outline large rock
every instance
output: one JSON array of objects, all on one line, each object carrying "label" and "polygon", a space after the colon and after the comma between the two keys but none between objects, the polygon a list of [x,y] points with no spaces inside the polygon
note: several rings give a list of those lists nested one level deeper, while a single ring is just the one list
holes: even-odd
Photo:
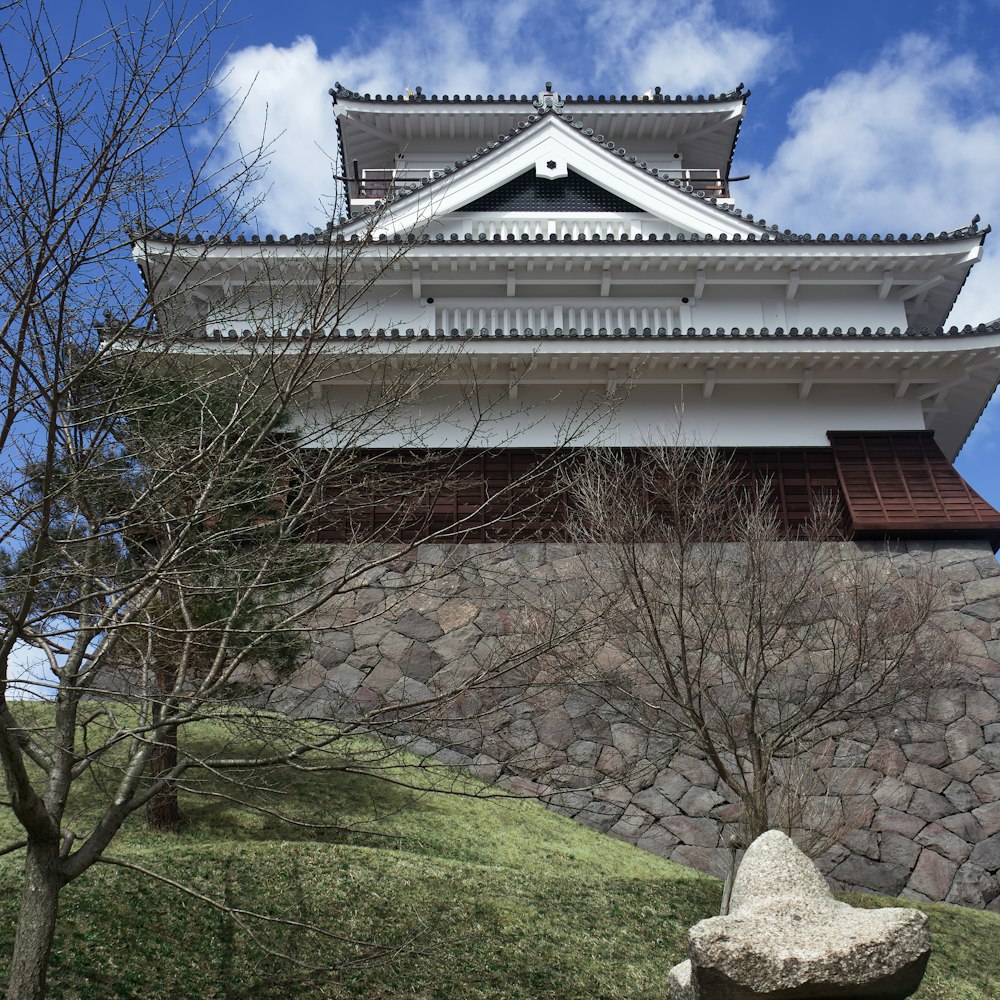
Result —
[{"label": "large rock", "polygon": [[671,1000],[733,1000],[819,998],[904,998],[918,989],[931,949],[926,915],[916,910],[898,908],[874,910],[857,909],[835,900],[818,870],[787,836],[775,830],[762,835],[748,848],[734,882],[729,915],[700,921],[689,933],[690,962],[675,966],[670,975]]}]

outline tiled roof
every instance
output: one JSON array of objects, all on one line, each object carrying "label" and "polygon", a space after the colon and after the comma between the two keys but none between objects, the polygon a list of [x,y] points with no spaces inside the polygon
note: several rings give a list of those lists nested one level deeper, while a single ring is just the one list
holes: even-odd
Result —
[{"label": "tiled roof", "polygon": [[[380,340],[578,340],[646,340],[695,339],[732,340],[777,339],[782,340],[825,339],[829,340],[943,338],[957,338],[1000,333],[1000,319],[991,323],[972,326],[942,328],[828,327],[722,328],[651,328],[605,329],[547,328],[512,330],[465,329],[391,328],[336,329],[316,331],[317,336],[339,340],[375,339]],[[311,331],[262,335],[249,328],[224,330],[215,328],[192,335],[196,339],[218,340],[265,339],[282,339],[288,336],[310,336]]]},{"label": "tiled roof", "polygon": [[[532,103],[535,99],[534,95],[499,94],[495,95],[425,95],[421,86],[416,87],[413,94],[388,95],[361,93],[350,90],[337,81],[329,93],[334,99],[341,98],[348,100],[376,103],[507,104],[521,104]],[[576,95],[561,95],[562,102],[597,104],[666,104],[721,103],[746,98],[750,93],[741,82],[735,89],[724,93],[704,95],[664,95],[659,86],[646,95]],[[551,83],[546,86],[551,92]]]},{"label": "tiled roof", "polygon": [[[968,225],[954,230],[923,234],[831,234],[797,234],[772,226],[757,234],[727,236],[706,234],[611,236],[572,237],[568,236],[486,236],[429,234],[385,235],[365,242],[422,245],[447,243],[449,247],[480,246],[484,243],[523,244],[582,244],[677,243],[730,244],[749,242],[812,245],[940,243],[965,239],[977,235],[984,237],[992,230],[990,226],[980,229],[978,215]],[[214,234],[206,236],[198,234],[178,234],[162,231],[148,232],[143,238],[181,244],[210,246],[265,245],[323,245],[337,243],[359,243],[364,239],[356,234],[348,237],[330,228],[317,233],[249,235]]]}]

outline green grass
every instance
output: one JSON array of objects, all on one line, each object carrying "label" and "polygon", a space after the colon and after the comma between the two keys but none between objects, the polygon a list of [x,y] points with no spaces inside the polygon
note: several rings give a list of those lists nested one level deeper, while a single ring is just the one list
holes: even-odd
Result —
[{"label": "green grass", "polygon": [[[363,944],[343,943],[284,925],[238,927],[213,908],[127,870],[97,866],[65,889],[50,975],[52,998],[339,998],[343,997],[568,998],[659,998],[665,996],[667,971],[685,956],[687,927],[717,911],[720,890],[717,881],[581,827],[529,801],[434,794],[358,775],[271,773],[269,795],[255,790],[253,798],[305,820],[358,828],[350,833],[291,826],[220,798],[187,798],[181,803],[189,823],[181,836],[149,834],[139,821],[126,828],[110,852],[235,905],[309,923]],[[1000,995],[1000,917],[947,906],[929,906],[935,950],[919,999],[990,1000]],[[0,859],[0,956],[10,954],[21,863],[16,855]],[[74,822],[83,830],[99,799],[99,787],[86,785],[73,804]],[[425,786],[457,784],[450,771],[398,771]],[[277,949],[309,964],[341,967],[314,972],[272,954]],[[878,897],[850,897],[858,905],[885,905]],[[208,744],[222,735],[207,728],[196,735]],[[458,789],[474,793],[483,787],[459,778]],[[366,959],[372,945],[382,952],[378,963]],[[10,816],[0,816],[2,833],[11,833]],[[210,784],[205,790],[235,793],[232,787]]]}]

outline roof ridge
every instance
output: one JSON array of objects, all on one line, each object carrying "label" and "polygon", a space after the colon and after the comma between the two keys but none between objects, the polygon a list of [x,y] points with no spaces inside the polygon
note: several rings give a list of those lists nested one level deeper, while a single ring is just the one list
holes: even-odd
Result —
[{"label": "roof ridge", "polygon": [[[421,86],[417,86],[413,91],[397,95],[361,93],[353,90],[336,81],[329,93],[335,103],[338,97],[350,100],[380,103],[503,104],[533,103],[534,95],[499,94],[473,95],[425,95]],[[576,95],[560,95],[563,103],[620,104],[655,104],[664,105],[711,103],[722,103],[740,99],[746,100],[752,92],[741,82],[736,88],[717,94],[700,95],[662,94],[662,88],[658,86],[642,95]]]},{"label": "roof ridge", "polygon": [[397,233],[364,239],[356,234],[346,237],[331,225],[320,231],[294,234],[215,234],[179,234],[154,228],[142,233],[132,233],[134,243],[143,239],[199,245],[289,245],[341,243],[395,243],[479,245],[486,243],[520,244],[665,243],[717,243],[728,244],[748,242],[813,245],[833,245],[934,243],[987,235],[993,230],[989,225],[981,229],[976,225],[971,224],[951,231],[896,236],[892,234],[853,235],[797,234],[767,230],[758,235],[753,233],[716,236],[696,233],[672,235],[577,236],[495,236],[457,234]]},{"label": "roof ridge", "polygon": [[218,327],[191,334],[192,339],[283,339],[317,334],[322,337],[340,339],[462,339],[532,340],[593,339],[797,339],[851,339],[957,338],[1000,332],[1000,319],[975,326],[929,327],[846,327],[764,327],[728,328],[722,327],[624,328],[605,329],[545,328],[489,332],[487,328],[444,329],[416,328],[376,328],[288,331],[266,334],[248,328],[223,330]]}]

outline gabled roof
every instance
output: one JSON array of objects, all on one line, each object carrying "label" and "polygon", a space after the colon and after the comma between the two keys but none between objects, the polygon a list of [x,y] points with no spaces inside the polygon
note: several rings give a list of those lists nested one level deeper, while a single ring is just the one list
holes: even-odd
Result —
[{"label": "gabled roof", "polygon": [[[427,221],[415,207],[422,205],[423,214],[439,215],[454,211],[534,167],[537,160],[554,158],[600,186],[625,194],[641,209],[674,222],[670,215],[677,215],[679,230],[729,237],[767,231],[766,223],[727,205],[721,205],[684,182],[665,175],[572,115],[545,107],[479,147],[473,153],[442,168],[440,175],[400,188],[367,212],[357,215],[341,227],[346,234],[359,231],[367,214],[382,213],[377,230],[389,232],[414,230]],[[464,179],[455,176],[461,171],[468,174]]]}]

